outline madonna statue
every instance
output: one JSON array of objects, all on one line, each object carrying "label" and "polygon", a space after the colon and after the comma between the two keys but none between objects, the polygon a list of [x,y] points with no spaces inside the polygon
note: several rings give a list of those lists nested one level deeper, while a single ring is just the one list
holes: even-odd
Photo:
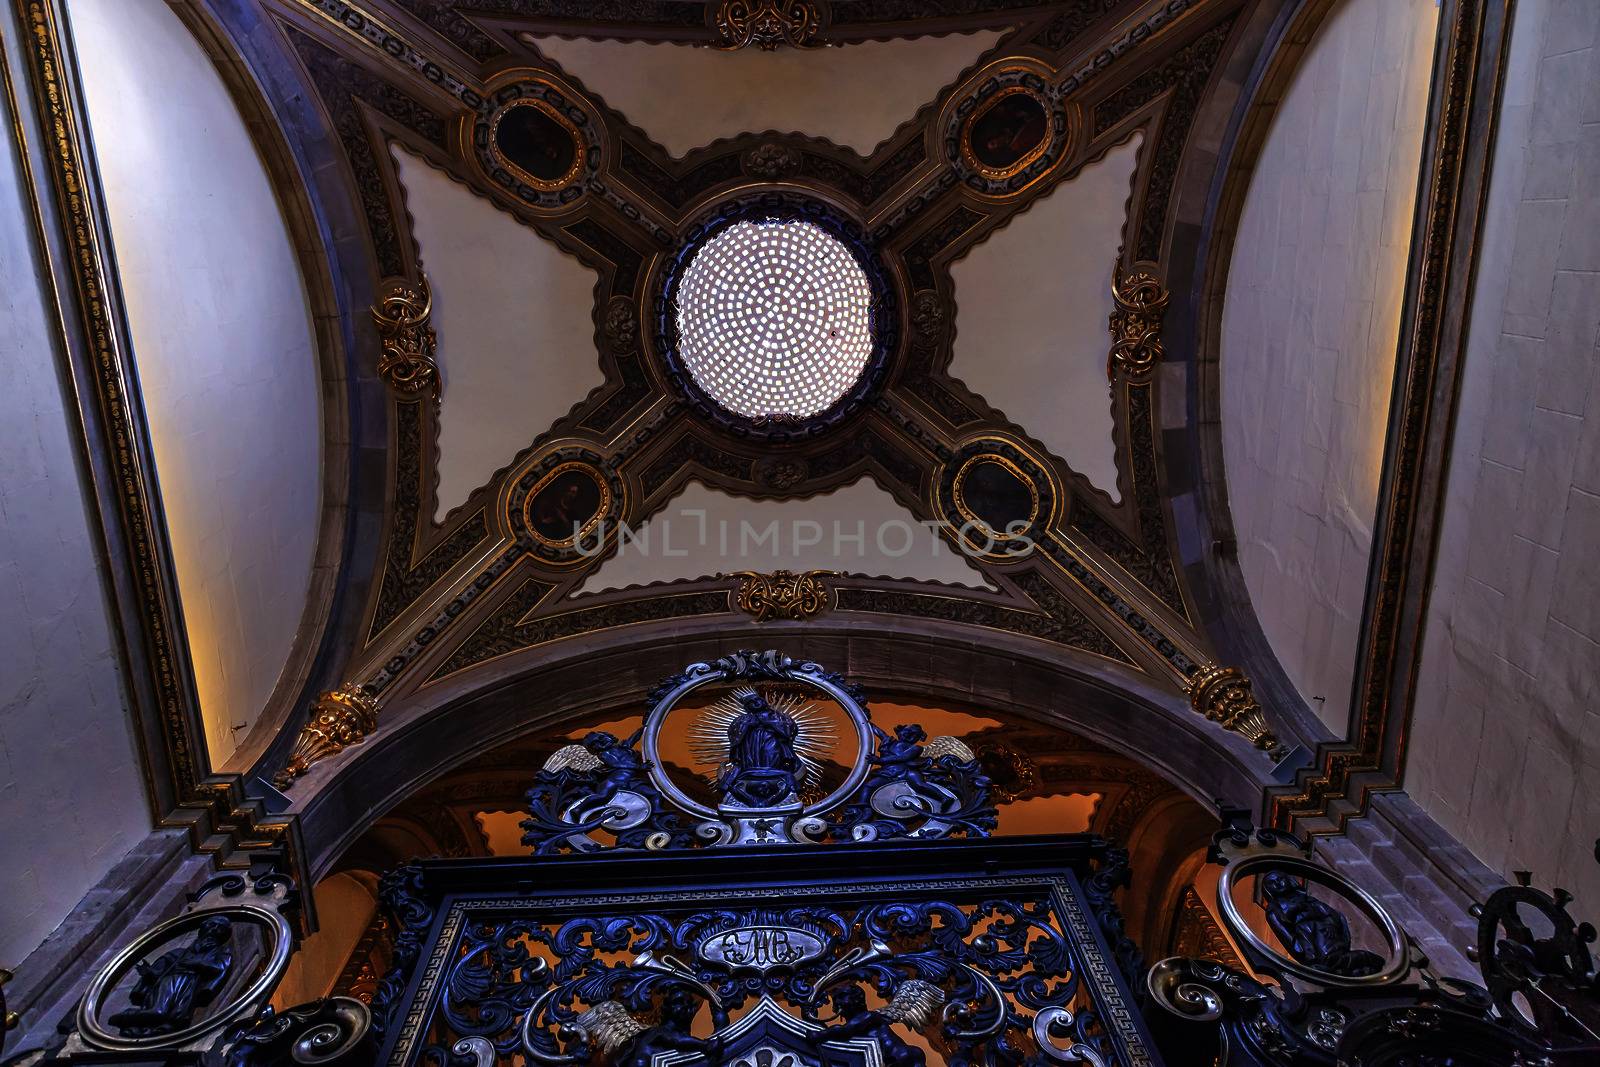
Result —
[{"label": "madonna statue", "polygon": [[727,731],[727,761],[718,777],[717,788],[725,797],[752,807],[769,807],[789,800],[798,793],[796,777],[804,767],[796,752],[799,725],[791,715],[774,709],[753,687],[735,692],[741,710],[729,724]]}]

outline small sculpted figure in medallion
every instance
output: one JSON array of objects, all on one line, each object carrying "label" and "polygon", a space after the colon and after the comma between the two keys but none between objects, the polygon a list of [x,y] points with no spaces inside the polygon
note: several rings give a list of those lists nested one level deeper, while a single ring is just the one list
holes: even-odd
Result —
[{"label": "small sculpted figure in medallion", "polygon": [[174,1033],[190,1025],[195,1012],[211,1003],[226,982],[233,964],[231,921],[223,916],[215,916],[201,922],[195,937],[189,944],[169,951],[152,962],[141,960],[135,964],[138,980],[129,995],[130,1007],[113,1015],[109,1021],[127,1037],[142,1038]]}]

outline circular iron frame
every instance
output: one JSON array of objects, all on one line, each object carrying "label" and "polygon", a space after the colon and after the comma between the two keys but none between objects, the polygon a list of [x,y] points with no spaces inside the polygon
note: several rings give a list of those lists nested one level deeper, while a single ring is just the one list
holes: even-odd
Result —
[{"label": "circular iron frame", "polygon": [[836,702],[849,718],[857,733],[853,765],[845,780],[824,798],[803,806],[800,817],[813,818],[826,814],[847,801],[863,783],[871,769],[874,735],[869,713],[840,680],[813,663],[791,662],[772,673],[747,671],[727,672],[704,663],[693,665],[654,701],[643,722],[642,755],[653,783],[672,806],[706,820],[721,817],[717,809],[692,798],[664,772],[659,747],[660,732],[668,717],[688,694],[707,685],[745,683],[755,686],[763,684],[790,684],[810,686]]},{"label": "circular iron frame", "polygon": [[[1406,934],[1376,899],[1341,875],[1302,858],[1272,854],[1257,854],[1239,859],[1222,868],[1217,890],[1217,900],[1224,923],[1235,940],[1277,971],[1329,987],[1356,989],[1387,986],[1402,980],[1411,970],[1411,957]],[[1374,975],[1348,976],[1305,964],[1273,948],[1251,928],[1233,897],[1234,887],[1250,875],[1261,876],[1273,870],[1281,870],[1331,890],[1350,903],[1382,930],[1388,945],[1384,969]]]}]

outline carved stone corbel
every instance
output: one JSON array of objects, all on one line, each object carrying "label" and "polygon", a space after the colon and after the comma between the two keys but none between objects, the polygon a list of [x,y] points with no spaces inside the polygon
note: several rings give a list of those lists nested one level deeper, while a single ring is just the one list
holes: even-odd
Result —
[{"label": "carved stone corbel", "polygon": [[424,276],[414,284],[403,280],[393,282],[371,312],[382,340],[382,352],[377,369],[380,377],[401,399],[414,400],[425,396],[438,397],[440,385],[436,356],[436,332],[429,323],[431,315],[431,291]]},{"label": "carved stone corbel", "polygon": [[1193,710],[1226,729],[1239,733],[1257,747],[1277,758],[1282,755],[1282,745],[1268,724],[1264,711],[1254,696],[1252,684],[1240,669],[1212,664],[1201,668],[1190,678],[1187,689]]},{"label": "carved stone corbel", "polygon": [[289,760],[273,778],[278,789],[286,789],[316,763],[364,740],[377,726],[378,699],[365,685],[351,682],[322,694],[313,707],[310,719],[301,730]]}]

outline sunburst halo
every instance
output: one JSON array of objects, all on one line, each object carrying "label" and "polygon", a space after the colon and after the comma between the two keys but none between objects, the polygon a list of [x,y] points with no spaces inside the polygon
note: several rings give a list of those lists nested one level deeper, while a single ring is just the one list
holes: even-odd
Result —
[{"label": "sunburst halo", "polygon": [[[796,723],[795,753],[801,764],[800,784],[804,792],[813,793],[821,786],[823,761],[834,751],[836,736],[825,712],[798,694],[761,690],[759,694],[776,711],[791,718]],[[728,730],[742,710],[739,697],[757,693],[756,686],[742,686],[724,695],[704,708],[687,731],[688,748],[697,760],[714,767],[703,776],[714,786],[730,758]]]}]

